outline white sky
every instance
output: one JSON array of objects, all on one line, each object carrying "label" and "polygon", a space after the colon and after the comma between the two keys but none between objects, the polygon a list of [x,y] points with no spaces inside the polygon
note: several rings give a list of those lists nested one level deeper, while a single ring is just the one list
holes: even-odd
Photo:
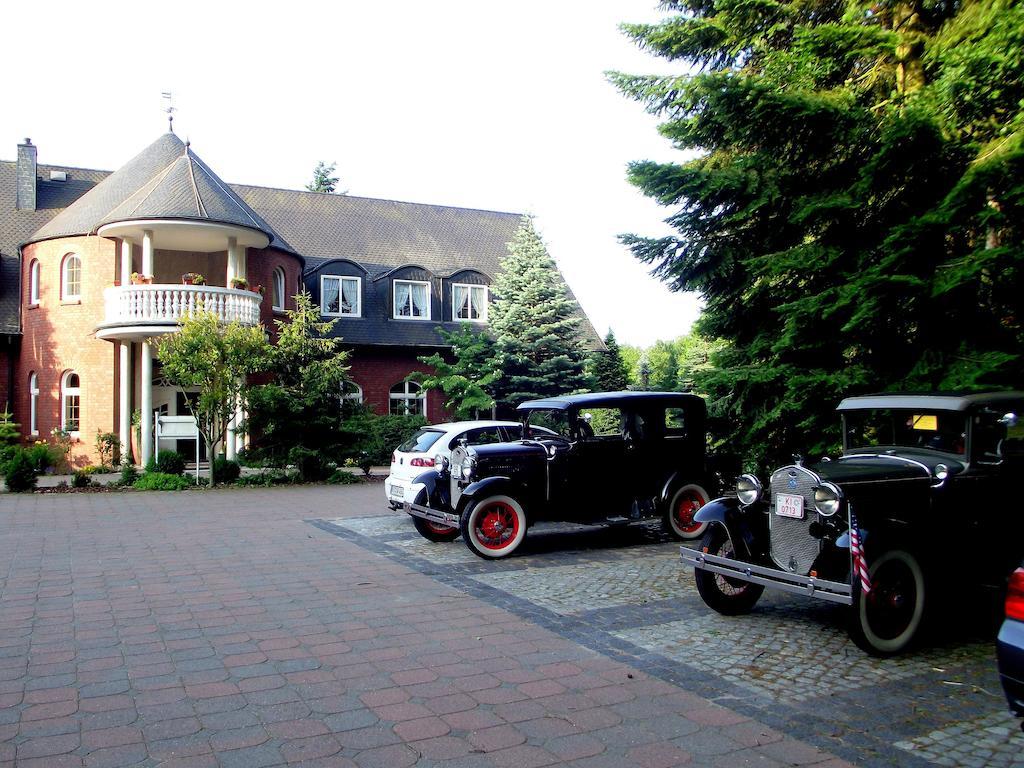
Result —
[{"label": "white sky", "polygon": [[619,22],[657,20],[655,2],[532,0],[501,4],[467,0],[364,2],[135,2],[13,3],[4,9],[5,109],[0,115],[0,158],[14,159],[17,143],[28,135],[39,148],[39,162],[115,170],[167,129],[160,94],[168,89],[174,93],[176,130],[225,181],[299,189],[309,181],[317,161],[336,162],[341,185],[354,195],[533,214],[550,250],[600,334],[612,328],[621,343],[644,345],[686,333],[699,311],[695,296],[669,293],[615,238],[619,234],[667,235],[663,219],[669,214],[625,182],[625,166],[631,160],[679,161],[681,155],[656,133],[656,121],[605,81],[606,69],[636,73],[680,71],[638,50],[616,29]]}]

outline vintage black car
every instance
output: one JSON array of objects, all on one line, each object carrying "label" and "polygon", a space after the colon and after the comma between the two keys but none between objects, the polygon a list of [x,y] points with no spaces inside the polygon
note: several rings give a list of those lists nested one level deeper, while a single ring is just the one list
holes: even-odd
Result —
[{"label": "vintage black car", "polygon": [[[886,394],[847,398],[837,407],[842,419],[843,455],[808,467],[799,460],[772,473],[766,487],[753,475],[740,476],[734,497],[717,499],[700,510],[694,519],[710,524],[699,550],[682,548],[683,563],[696,569],[696,586],[706,605],[723,614],[734,615],[750,611],[767,586],[851,606],[849,631],[856,644],[874,656],[901,653],[917,638],[927,611],[966,585],[990,585],[1001,590],[1024,553],[1024,518],[1017,493],[1024,470],[1024,424],[1018,426],[1018,414],[1024,415],[1024,392],[984,394],[940,395]],[[857,520],[856,536],[851,536],[851,516]],[[975,554],[961,556],[965,545]]]},{"label": "vintage black car", "polygon": [[670,531],[679,538],[697,538],[706,526],[693,520],[694,515],[719,489],[705,454],[705,403],[699,396],[677,393],[641,392],[613,392],[565,396],[527,402],[519,406],[526,439],[507,443],[455,447],[449,462],[440,457],[434,471],[425,473],[414,481],[412,502],[403,504],[420,533],[433,541],[452,541],[461,534],[468,547],[480,557],[494,559],[508,556],[520,546],[529,527],[539,521],[566,521],[589,524],[624,524],[663,516]]}]

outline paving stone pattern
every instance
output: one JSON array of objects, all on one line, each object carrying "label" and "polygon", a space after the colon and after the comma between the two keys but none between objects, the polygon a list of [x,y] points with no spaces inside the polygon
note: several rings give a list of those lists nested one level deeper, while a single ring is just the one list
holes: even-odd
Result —
[{"label": "paving stone pattern", "polygon": [[[582,768],[689,765],[841,768],[849,764],[732,706],[725,706],[526,616],[527,601],[512,610],[485,597],[506,594],[481,580],[461,579],[481,594],[442,581],[449,568],[412,556],[395,543],[409,535],[389,522],[343,519],[385,513],[378,486],[282,488],[197,492],[0,496],[0,767],[211,766],[249,768],[288,766],[491,768],[566,765]],[[576,551],[580,562],[600,563],[623,554],[597,540]],[[457,567],[476,577],[530,567],[528,558],[496,566],[481,562]],[[342,526],[304,521],[340,515]],[[633,647],[603,631],[586,629],[623,647]],[[614,620],[596,610],[594,620]]]},{"label": "paving stone pattern", "polygon": [[398,515],[373,521],[342,519],[317,523],[347,539],[537,623],[601,653],[726,706],[861,765],[1024,766],[1024,736],[1006,709],[996,673],[991,636],[963,627],[955,628],[919,651],[892,659],[875,659],[858,650],[845,633],[845,608],[768,590],[750,616],[725,617],[708,610],[695,591],[692,574],[679,564],[679,547],[654,526],[612,530],[563,525],[539,525],[531,531],[519,555],[502,561],[485,562],[471,554],[460,540],[446,544],[430,543],[414,533],[408,520]]}]

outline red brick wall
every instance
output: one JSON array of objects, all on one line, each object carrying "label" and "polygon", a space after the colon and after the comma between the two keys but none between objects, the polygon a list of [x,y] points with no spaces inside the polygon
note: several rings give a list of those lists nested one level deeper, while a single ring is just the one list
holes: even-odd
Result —
[{"label": "red brick wall", "polygon": [[[28,245],[24,249],[22,266],[23,338],[15,375],[15,415],[27,435],[29,427],[29,374],[36,371],[40,391],[37,416],[40,439],[49,439],[51,429],[60,425],[60,386],[63,373],[72,369],[79,375],[81,388],[80,441],[72,450],[71,460],[75,467],[98,461],[94,444],[96,432],[116,431],[115,344],[94,338],[93,332],[104,316],[103,290],[113,284],[117,270],[117,242],[99,237],[73,237]],[[80,301],[69,303],[61,299],[61,268],[64,256],[74,252],[82,258],[82,288]],[[40,262],[39,305],[29,305],[29,269],[33,259]]]},{"label": "red brick wall", "polygon": [[13,355],[16,360],[17,350],[11,337],[0,337],[0,411],[13,405],[10,401],[12,390],[9,378],[10,372],[10,362]]},{"label": "red brick wall", "polygon": [[278,266],[285,270],[285,309],[295,309],[294,296],[297,292],[301,271],[301,261],[296,257],[273,248],[260,250],[249,248],[247,254],[246,273],[249,290],[255,290],[261,285],[266,291],[261,306],[261,321],[273,337],[275,326],[274,319],[283,317],[283,313],[272,311],[272,280],[273,272]]},{"label": "red brick wall", "polygon": [[[402,381],[413,371],[432,373],[433,369],[418,362],[416,358],[425,354],[424,350],[397,347],[381,348],[361,348],[354,350],[350,358],[350,377],[363,389],[363,401],[377,413],[384,414],[389,413],[389,394],[392,386]],[[443,407],[443,397],[438,391],[429,391],[427,395],[427,410],[426,415],[429,422],[436,423],[451,420]]]}]

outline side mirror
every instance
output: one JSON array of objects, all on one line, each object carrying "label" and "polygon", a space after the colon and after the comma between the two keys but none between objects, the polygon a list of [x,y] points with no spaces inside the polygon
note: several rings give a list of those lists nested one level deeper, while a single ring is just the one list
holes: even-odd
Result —
[{"label": "side mirror", "polygon": [[1008,412],[997,422],[1009,428],[1016,427],[1019,420],[1017,414],[1012,412]]}]

